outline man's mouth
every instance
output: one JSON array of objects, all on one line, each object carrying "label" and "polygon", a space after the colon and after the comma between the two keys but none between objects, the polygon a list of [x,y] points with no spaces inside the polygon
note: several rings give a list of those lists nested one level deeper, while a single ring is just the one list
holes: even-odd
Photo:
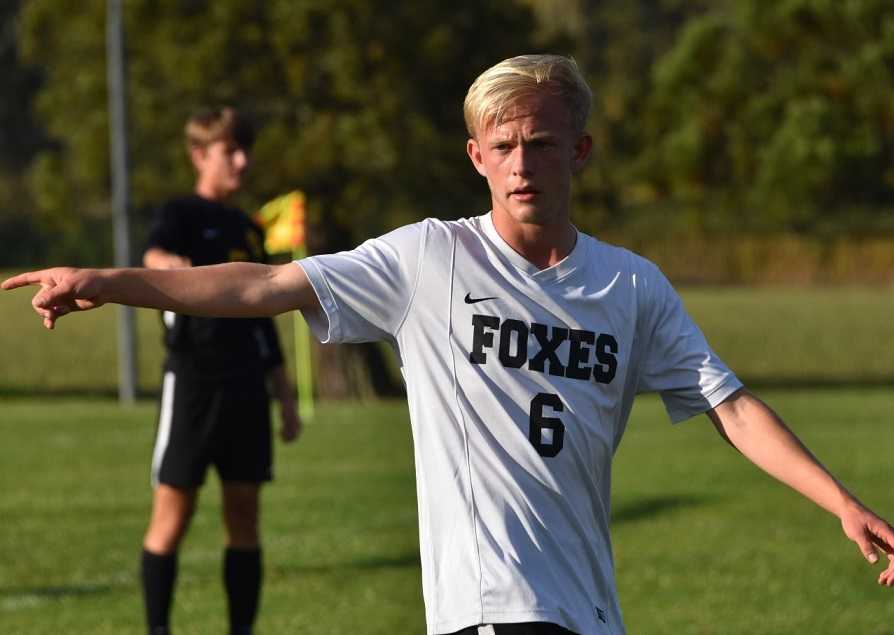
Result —
[{"label": "man's mouth", "polygon": [[521,187],[510,191],[510,197],[515,198],[521,200],[528,200],[532,199],[539,194],[539,190],[532,187]]}]

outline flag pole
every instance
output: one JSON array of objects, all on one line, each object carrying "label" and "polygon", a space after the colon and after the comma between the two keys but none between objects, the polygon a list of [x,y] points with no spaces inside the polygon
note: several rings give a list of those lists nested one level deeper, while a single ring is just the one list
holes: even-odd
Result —
[{"label": "flag pole", "polygon": [[[299,414],[303,422],[308,423],[313,420],[315,413],[313,390],[314,385],[310,335],[308,326],[304,318],[297,311],[293,313],[293,327],[295,351],[296,378],[298,397],[298,404]],[[306,249],[304,245],[294,248],[293,259],[298,260],[306,256]]]}]

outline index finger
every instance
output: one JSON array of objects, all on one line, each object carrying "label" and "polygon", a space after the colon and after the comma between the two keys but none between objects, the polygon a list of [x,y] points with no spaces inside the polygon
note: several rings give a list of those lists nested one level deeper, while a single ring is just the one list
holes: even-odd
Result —
[{"label": "index finger", "polygon": [[879,575],[878,583],[884,586],[894,587],[894,555],[888,554],[889,563],[888,567]]},{"label": "index finger", "polygon": [[4,290],[10,290],[34,284],[39,284],[43,282],[44,278],[42,271],[33,271],[20,274],[7,279],[0,286]]}]

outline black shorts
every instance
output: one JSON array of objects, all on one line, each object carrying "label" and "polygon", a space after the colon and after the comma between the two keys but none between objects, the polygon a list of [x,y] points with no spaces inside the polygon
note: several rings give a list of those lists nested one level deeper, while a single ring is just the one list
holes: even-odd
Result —
[{"label": "black shorts", "polygon": [[[530,622],[526,623],[494,624],[492,626],[494,635],[575,635],[573,632],[551,623],[539,622]],[[478,635],[480,631],[478,626],[472,626],[453,633],[452,635]]]},{"label": "black shorts", "polygon": [[221,381],[211,381],[195,374],[167,370],[164,374],[158,428],[152,463],[152,485],[162,483],[185,490],[202,485],[209,465],[214,465],[222,481],[260,483],[272,479],[272,442],[269,400],[264,377],[260,373]]}]

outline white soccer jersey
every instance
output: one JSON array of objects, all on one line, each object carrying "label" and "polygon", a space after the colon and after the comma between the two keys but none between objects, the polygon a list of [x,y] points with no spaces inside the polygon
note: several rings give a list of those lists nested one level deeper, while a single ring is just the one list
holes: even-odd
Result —
[{"label": "white soccer jersey", "polygon": [[475,624],[550,621],[583,635],[625,633],[615,587],[609,528],[611,463],[637,392],[660,391],[674,423],[714,407],[742,385],[711,350],[659,268],[637,255],[580,233],[573,251],[558,264],[540,271],[502,241],[489,215],[450,222],[431,219],[396,230],[350,251],[301,260],[323,310],[304,314],[314,333],[323,343],[389,340],[398,352],[406,385],[414,440],[423,588],[428,634],[450,633]]}]

